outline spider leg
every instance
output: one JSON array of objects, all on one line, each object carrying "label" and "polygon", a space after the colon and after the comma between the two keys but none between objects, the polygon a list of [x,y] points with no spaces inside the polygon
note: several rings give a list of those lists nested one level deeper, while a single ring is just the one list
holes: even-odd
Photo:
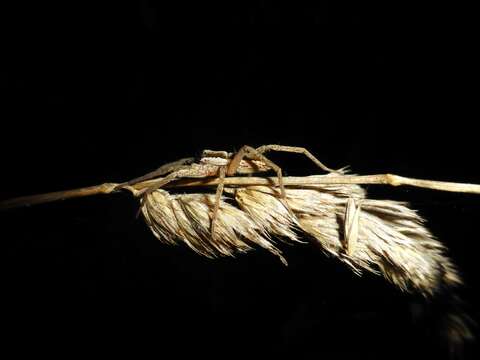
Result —
[{"label": "spider leg", "polygon": [[338,171],[330,168],[326,166],[305,148],[301,147],[297,147],[278,145],[264,145],[257,148],[256,151],[262,154],[269,151],[285,152],[303,154],[313,162],[320,168],[325,171],[332,173],[338,173]]},{"label": "spider leg", "polygon": [[138,190],[128,183],[122,184],[119,185],[119,188],[128,190],[132,192],[135,197],[139,197],[145,194],[150,193],[181,177],[182,177],[182,169],[172,172],[166,176],[160,181],[155,183],[154,185],[148,186],[142,189]]},{"label": "spider leg", "polygon": [[221,198],[224,188],[224,182],[226,174],[226,168],[227,167],[223,166],[219,168],[219,183],[216,190],[215,199],[215,203],[213,212],[211,220],[211,232],[213,238],[215,235],[216,222],[218,214]]},{"label": "spider leg", "polygon": [[125,186],[131,186],[143,181],[149,180],[158,177],[162,176],[166,174],[174,172],[179,170],[185,168],[185,166],[194,162],[194,158],[193,157],[189,158],[185,158],[169,163],[163,165],[157,169],[142,176],[133,179],[127,182],[119,184],[118,188],[125,188]]},{"label": "spider leg", "polygon": [[245,157],[254,160],[258,160],[263,162],[276,172],[281,193],[281,197],[284,199],[286,198],[285,187],[284,189],[282,171],[280,167],[266,157],[261,153],[251,146],[245,145],[237,152],[228,165],[226,175],[231,176],[235,174],[237,170],[240,165],[241,160]]}]

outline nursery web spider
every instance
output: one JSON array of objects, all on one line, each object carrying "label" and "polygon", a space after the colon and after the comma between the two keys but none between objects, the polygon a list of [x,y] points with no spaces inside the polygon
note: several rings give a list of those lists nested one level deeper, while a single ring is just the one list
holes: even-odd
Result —
[{"label": "nursery web spider", "polygon": [[[223,151],[204,150],[199,161],[195,163],[195,158],[185,158],[166,164],[155,170],[142,176],[118,185],[116,189],[125,189],[129,190],[137,197],[151,192],[164,186],[173,181],[183,178],[193,178],[218,177],[220,181],[216,191],[214,208],[211,219],[211,233],[214,234],[215,224],[221,198],[224,188],[224,180],[226,176],[232,176],[236,174],[252,174],[264,172],[272,170],[276,173],[282,199],[286,198],[285,189],[283,183],[282,169],[276,164],[265,156],[264,153],[271,151],[303,154],[313,162],[321,169],[330,173],[335,173],[339,172],[326,166],[306,149],[302,147],[297,147],[277,145],[264,145],[257,148],[245,145],[237,153],[230,153]],[[132,185],[161,176],[164,176],[162,180],[149,187],[139,190],[134,189]]]}]

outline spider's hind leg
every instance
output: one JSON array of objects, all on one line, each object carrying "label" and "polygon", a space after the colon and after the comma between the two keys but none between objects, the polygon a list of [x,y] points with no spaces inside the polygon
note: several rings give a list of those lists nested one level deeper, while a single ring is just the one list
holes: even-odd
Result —
[{"label": "spider's hind leg", "polygon": [[231,176],[235,174],[238,169],[240,165],[241,160],[245,158],[261,161],[271,168],[272,170],[276,172],[278,180],[278,184],[281,192],[281,196],[284,200],[286,198],[286,194],[285,189],[283,183],[283,177],[281,168],[251,146],[245,145],[237,152],[230,162],[226,171],[226,175]]},{"label": "spider's hind leg", "polygon": [[301,147],[297,147],[278,145],[264,145],[256,148],[257,153],[263,154],[269,151],[283,152],[292,153],[296,153],[301,154],[305,156],[313,162],[321,169],[327,172],[332,173],[338,173],[338,170],[334,170],[326,166],[305,148]]}]

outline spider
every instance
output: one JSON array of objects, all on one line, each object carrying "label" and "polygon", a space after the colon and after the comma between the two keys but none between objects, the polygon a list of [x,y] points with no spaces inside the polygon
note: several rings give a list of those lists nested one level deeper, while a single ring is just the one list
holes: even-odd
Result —
[{"label": "spider", "polygon": [[[204,150],[199,161],[195,163],[195,158],[191,157],[182,159],[166,164],[151,172],[118,185],[116,189],[125,189],[129,190],[137,197],[142,196],[163,187],[173,181],[183,178],[195,178],[218,177],[220,182],[216,190],[214,207],[211,219],[211,233],[214,234],[215,224],[220,202],[224,189],[224,180],[226,176],[232,176],[236,174],[251,174],[264,172],[272,170],[276,173],[280,190],[280,195],[281,199],[285,199],[286,195],[283,183],[282,169],[277,165],[266,157],[264,153],[271,151],[303,154],[313,162],[321,169],[329,173],[338,173],[338,171],[327,167],[305,148],[279,145],[264,145],[257,148],[245,145],[237,153],[231,153],[224,151]],[[160,181],[141,190],[136,190],[131,186],[141,182],[155,178],[165,176]]]}]

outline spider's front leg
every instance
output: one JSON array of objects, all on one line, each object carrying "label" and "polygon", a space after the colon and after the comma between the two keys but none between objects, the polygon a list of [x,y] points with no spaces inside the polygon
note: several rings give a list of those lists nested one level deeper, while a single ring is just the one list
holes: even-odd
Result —
[{"label": "spider's front leg", "polygon": [[144,175],[140,177],[135,178],[124,184],[131,186],[140,182],[148,180],[168,174],[185,168],[194,162],[194,157],[184,158],[165,164],[161,166],[157,169]]},{"label": "spider's front leg", "polygon": [[[159,173],[165,173],[165,169],[160,168],[155,171],[125,183],[119,185],[119,189],[126,189],[131,191],[136,197],[141,196],[147,193],[151,193],[157,189],[161,188],[173,181],[183,178],[204,178],[212,176],[217,176],[218,172],[218,166],[206,165],[198,164],[194,163],[190,165],[180,165],[178,161],[174,163],[167,164],[168,170],[173,172],[171,172],[163,178],[154,179]],[[136,189],[133,185],[148,179],[152,179],[151,181],[143,185],[141,189]],[[176,169],[175,172],[171,170]]]},{"label": "spider's front leg", "polygon": [[[115,188],[115,190],[119,190],[124,189],[131,191],[135,197],[140,196],[148,190],[143,189],[141,190],[137,190],[132,186],[138,183],[168,174],[173,174],[177,172],[182,169],[188,168],[188,165],[194,163],[194,158],[183,158],[176,161],[165,164],[161,166],[157,169],[144,175],[119,184]],[[169,179],[167,183],[172,180],[176,178],[176,175],[167,175],[164,179]],[[160,186],[166,185],[161,183]]]},{"label": "spider's front leg", "polygon": [[[153,185],[137,190],[133,186],[129,184],[130,182],[123,184],[119,184],[122,186],[119,188],[129,190],[135,197],[139,197],[152,192],[158,189],[179,178],[183,177],[183,169],[176,171],[172,172]],[[144,180],[142,178],[139,182]]]}]

